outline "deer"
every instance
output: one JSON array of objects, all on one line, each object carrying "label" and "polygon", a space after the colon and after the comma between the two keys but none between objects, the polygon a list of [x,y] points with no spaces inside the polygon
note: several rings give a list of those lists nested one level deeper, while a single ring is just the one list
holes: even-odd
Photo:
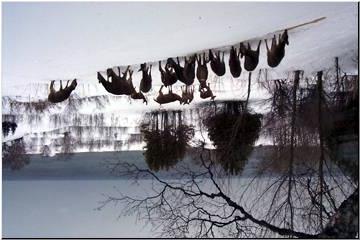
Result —
[{"label": "deer", "polygon": [[194,95],[194,87],[192,86],[183,86],[181,87],[182,93],[182,103],[184,104],[188,104],[193,101]]},{"label": "deer", "polygon": [[234,78],[238,78],[240,75],[242,70],[241,66],[240,57],[240,51],[238,52],[236,51],[238,50],[233,47],[235,46],[232,46],[230,51],[229,64],[231,74]]},{"label": "deer", "polygon": [[[128,66],[125,72],[123,72],[121,77],[121,71],[119,66],[118,69],[119,75],[115,75],[117,74],[111,69],[107,70],[108,77],[112,77],[112,82],[108,81],[102,76],[100,72],[97,73],[99,83],[101,83],[108,92],[117,95],[127,95],[131,98],[136,100],[137,99],[142,99],[144,103],[148,104],[147,100],[141,90],[138,93],[133,85],[132,80],[133,71],[131,69],[130,71],[130,66]],[[128,73],[130,75],[127,77]]]},{"label": "deer", "polygon": [[279,65],[281,61],[285,55],[285,45],[289,45],[288,38],[288,34],[286,29],[283,33],[284,34],[279,34],[278,44],[276,41],[276,37],[275,34],[272,40],[271,48],[269,49],[267,42],[267,40],[265,40],[267,52],[267,61],[269,66],[273,68]]},{"label": "deer", "polygon": [[179,101],[181,105],[182,102],[182,98],[178,95],[174,93],[169,89],[169,92],[167,94],[163,94],[162,91],[162,87],[163,89],[164,85],[162,85],[159,91],[159,95],[153,100],[155,101],[161,105],[161,104],[165,104],[177,101]]},{"label": "deer", "polygon": [[200,97],[203,99],[205,99],[210,97],[212,101],[213,100],[214,100],[216,96],[214,96],[212,90],[210,88],[210,83],[208,83],[207,87],[205,83],[205,87],[203,87],[199,89],[200,93]]},{"label": "deer", "polygon": [[208,73],[207,64],[209,61],[209,59],[206,59],[205,56],[205,52],[204,52],[202,57],[202,59],[200,54],[199,58],[196,54],[196,59],[198,67],[197,66],[196,76],[199,82],[204,82],[206,81],[208,77]]},{"label": "deer", "polygon": [[195,56],[192,56],[188,59],[186,56],[185,58],[185,62],[183,70],[183,75],[186,81],[184,83],[188,86],[192,85],[194,83],[195,75],[195,64],[196,60]]},{"label": "deer", "polygon": [[169,89],[171,89],[173,84],[176,83],[177,79],[176,73],[173,70],[173,68],[170,68],[169,64],[166,64],[165,67],[165,71],[163,68],[162,70],[161,61],[159,61],[159,70],[161,74],[161,80],[163,84],[165,87],[169,87]]},{"label": "deer", "polygon": [[209,55],[210,65],[213,72],[218,76],[222,76],[225,74],[226,70],[224,60],[224,53],[223,51],[222,58],[220,56],[220,51],[218,51],[218,53],[214,55],[210,48],[209,53]]},{"label": "deer", "polygon": [[240,53],[241,59],[244,55],[245,56],[244,65],[245,70],[249,71],[250,72],[254,70],[257,66],[259,61],[259,55],[260,51],[261,39],[259,42],[256,50],[252,50],[249,42],[248,41],[247,47],[242,43],[240,43]]},{"label": "deer", "polygon": [[177,64],[172,58],[168,58],[167,60],[167,64],[174,69],[175,73],[176,73],[177,79],[184,83],[186,82],[185,78],[183,72],[184,74],[184,69],[180,64],[179,58],[177,56]]},{"label": "deer", "polygon": [[62,80],[60,80],[60,88],[57,92],[54,88],[54,84],[55,80],[51,81],[50,86],[50,92],[48,96],[48,101],[52,102],[53,103],[58,103],[68,99],[72,91],[76,88],[77,84],[77,78],[73,79],[70,85],[69,84],[70,80],[68,80],[64,90],[62,84]]},{"label": "deer", "polygon": [[[111,69],[107,69],[107,73],[108,79],[110,76],[112,80],[111,82],[107,80],[102,76],[100,72],[97,73],[97,77],[99,81],[108,92],[113,94],[116,95],[130,95],[134,92],[134,88],[132,85],[132,79],[131,79],[133,71],[130,70],[130,66],[129,65],[121,77],[120,67],[118,67],[119,75],[118,77],[115,72]],[[131,78],[127,79],[127,75],[130,71],[130,77]]]},{"label": "deer", "polygon": [[151,72],[152,66],[151,64],[149,69],[149,67],[147,67],[146,63],[144,63],[140,65],[140,69],[137,71],[142,71],[142,78],[140,82],[140,91],[144,92],[145,93],[149,92],[152,86],[152,79]]},{"label": "deer", "polygon": [[[144,95],[140,89],[138,93],[133,85],[132,78],[133,71],[131,70],[129,70],[129,76],[127,80],[126,80],[127,82],[130,94],[130,98],[135,99],[133,100],[142,99],[143,101],[143,103],[148,104],[146,97]],[[120,73],[120,68],[119,71]]]}]

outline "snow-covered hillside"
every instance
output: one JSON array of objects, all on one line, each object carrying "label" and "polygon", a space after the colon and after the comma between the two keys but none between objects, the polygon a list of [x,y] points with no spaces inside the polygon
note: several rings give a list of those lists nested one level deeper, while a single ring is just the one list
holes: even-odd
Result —
[{"label": "snow-covered hillside", "polygon": [[[145,106],[141,100],[132,100],[125,96],[115,96],[106,92],[96,79],[96,73],[110,67],[134,64],[134,85],[138,88],[141,76],[137,71],[141,62],[155,62],[171,57],[182,56],[212,48],[228,49],[231,45],[248,40],[254,48],[259,39],[270,39],[273,32],[308,22],[323,17],[321,21],[293,29],[289,31],[289,46],[287,46],[285,58],[277,68],[271,69],[267,66],[265,44],[261,44],[259,65],[252,75],[251,107],[257,112],[263,113],[269,109],[260,100],[269,96],[259,83],[264,79],[264,70],[267,69],[267,78],[272,79],[287,76],[294,70],[300,69],[305,71],[305,76],[309,76],[320,70],[333,66],[335,57],[339,57],[342,71],[349,73],[357,73],[357,20],[358,16],[356,3],[185,3],[69,3],[64,5],[45,3],[31,3],[34,8],[29,8],[23,3],[5,3],[3,36],[2,111],[3,120],[15,121],[19,126],[14,134],[3,139],[3,142],[23,135],[29,152],[36,153],[43,151],[44,145],[48,145],[53,153],[61,151],[61,143],[65,132],[69,131],[78,143],[74,151],[107,151],[141,149],[143,145],[140,135],[139,125],[145,112],[157,109],[184,109],[187,121],[193,125],[195,120],[191,117],[191,108],[204,101],[199,97],[197,80],[195,80],[195,99],[190,105],[180,106],[177,102],[160,107],[153,99],[161,85],[157,62],[153,66],[153,88],[146,96],[150,103]],[[248,73],[244,70],[239,79],[231,78],[228,67],[228,55],[225,59],[227,70],[226,75],[220,78],[210,72],[209,81],[217,99],[246,99]],[[78,78],[78,86],[72,94],[71,99],[59,104],[51,105],[46,102],[50,80],[55,79],[73,79]],[[174,85],[174,91],[180,94],[181,83]],[[262,138],[258,143],[267,142]],[[58,81],[55,87],[59,87]]]}]

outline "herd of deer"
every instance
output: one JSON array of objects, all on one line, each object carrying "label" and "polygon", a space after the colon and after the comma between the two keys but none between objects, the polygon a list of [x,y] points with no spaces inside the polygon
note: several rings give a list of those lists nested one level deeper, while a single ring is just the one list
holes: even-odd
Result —
[{"label": "herd of deer", "polygon": [[[196,76],[199,82],[199,88],[200,96],[203,100],[209,98],[213,101],[215,97],[210,87],[210,83],[206,82],[208,78],[208,72],[207,63],[210,63],[211,70],[218,76],[223,76],[226,71],[224,59],[224,51],[221,56],[220,51],[214,54],[210,49],[207,58],[205,53],[199,55],[195,54],[189,57],[185,57],[185,61],[184,66],[181,66],[179,58],[177,56],[176,61],[172,58],[168,58],[163,69],[159,60],[159,69],[161,76],[162,85],[159,91],[158,96],[154,99],[157,103],[162,104],[178,101],[182,104],[188,104],[194,99],[194,89],[193,84]],[[129,65],[123,73],[118,66],[118,74],[116,74],[112,68],[106,69],[107,80],[102,76],[100,72],[96,73],[99,81],[108,92],[117,95],[127,95],[134,99],[142,99],[147,105],[147,100],[143,93],[149,92],[152,87],[152,78],[151,73],[152,65],[149,66],[145,63],[140,65],[139,72],[142,71],[142,78],[140,84],[139,91],[133,86],[132,79],[133,69],[132,71]],[[244,66],[245,70],[251,72],[258,66],[261,41],[260,40],[256,49],[252,50],[250,44],[245,45],[241,42],[239,49],[231,46],[229,61],[230,74],[235,78],[239,77],[242,71],[240,59],[244,57]],[[269,49],[266,39],[267,61],[270,67],[277,67],[285,55],[285,45],[289,45],[287,29],[281,35],[280,33],[277,41],[275,34]],[[70,85],[68,80],[66,87],[62,89],[62,82],[60,82],[61,86],[59,91],[55,91],[54,86],[54,81],[51,82],[48,100],[54,103],[61,102],[67,99],[75,88],[77,83],[75,78]],[[178,81],[178,80],[186,85],[181,88],[182,92],[182,96],[172,92],[172,85]],[[164,94],[162,90],[164,86],[168,88],[168,93]],[[197,69],[195,69],[195,63],[197,63]]]}]

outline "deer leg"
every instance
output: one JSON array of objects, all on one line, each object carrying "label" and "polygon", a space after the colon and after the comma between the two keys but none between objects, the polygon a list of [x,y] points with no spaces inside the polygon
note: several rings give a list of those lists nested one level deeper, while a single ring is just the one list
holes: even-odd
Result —
[{"label": "deer leg", "polygon": [[271,48],[272,50],[275,46],[276,48],[277,43],[276,45],[276,37],[275,34],[272,40]]},{"label": "deer leg", "polygon": [[248,50],[251,50],[251,46],[249,42],[247,43],[248,47]]},{"label": "deer leg", "polygon": [[68,80],[65,88],[67,88],[70,81],[71,80]]},{"label": "deer leg", "polygon": [[123,76],[120,78],[125,78],[126,79],[128,73],[130,68],[130,65],[128,65],[125,71],[124,73],[123,71]]},{"label": "deer leg", "polygon": [[132,76],[133,72],[131,69],[129,72],[129,76],[128,81],[130,88],[134,89],[134,87],[132,81]]},{"label": "deer leg", "polygon": [[266,48],[269,53],[269,47],[268,46],[267,39],[265,39]]},{"label": "deer leg", "polygon": [[60,90],[63,90],[62,81],[61,79],[60,82]]},{"label": "deer leg", "polygon": [[[201,63],[198,58],[198,55],[196,53],[195,58],[195,59],[198,65],[202,64]],[[201,61],[201,56],[200,59]]]},{"label": "deer leg", "polygon": [[54,84],[55,80],[52,80],[50,84],[50,92],[54,92],[55,91],[54,88]]},{"label": "deer leg", "polygon": [[240,43],[240,44],[239,50],[240,54],[241,59],[244,55],[244,52],[246,49],[243,43]]},{"label": "deer leg", "polygon": [[262,41],[260,40],[258,44],[257,51],[258,52],[259,52],[260,46]]}]

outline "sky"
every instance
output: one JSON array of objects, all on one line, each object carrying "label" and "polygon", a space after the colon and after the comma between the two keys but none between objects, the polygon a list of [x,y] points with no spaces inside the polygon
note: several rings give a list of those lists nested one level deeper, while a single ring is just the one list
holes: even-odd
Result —
[{"label": "sky", "polygon": [[[355,49],[357,42],[357,3],[311,3],[307,2],[295,3],[263,3],[229,2],[225,3],[213,2],[179,2],[175,3],[157,2],[109,2],[105,3],[89,2],[55,2],[49,3],[43,2],[29,3],[4,2],[2,9],[2,69],[3,93],[5,95],[8,87],[28,83],[49,82],[53,79],[72,79],[76,77],[81,81],[96,81],[96,71],[101,71],[111,66],[134,64],[180,56],[205,49],[220,47],[263,36],[270,32],[303,23],[324,16],[328,18],[320,24],[321,30],[290,33],[289,62],[286,66],[290,66],[294,63],[301,64],[309,55],[304,55],[301,46],[311,50],[329,54],[329,50],[337,43],[341,43],[338,49],[332,49],[333,55],[343,51],[345,46]],[[315,46],[310,45],[316,41],[323,41]]]}]

